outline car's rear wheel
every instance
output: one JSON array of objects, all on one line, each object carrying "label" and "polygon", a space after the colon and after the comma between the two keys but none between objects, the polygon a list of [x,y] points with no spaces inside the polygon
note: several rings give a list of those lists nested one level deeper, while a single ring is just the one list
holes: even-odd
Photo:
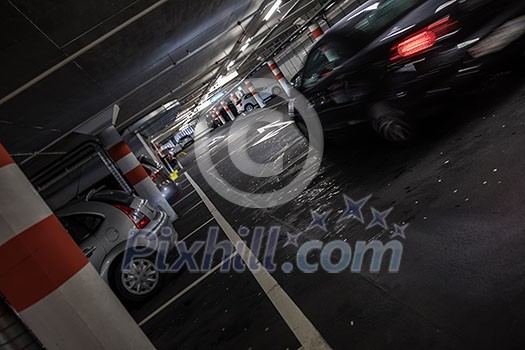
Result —
[{"label": "car's rear wheel", "polygon": [[126,270],[122,270],[122,260],[119,261],[116,266],[113,275],[113,283],[116,293],[123,299],[133,302],[140,302],[149,299],[161,289],[163,281],[163,275],[160,273],[155,265],[155,260],[153,256],[151,257],[135,257]]},{"label": "car's rear wheel", "polygon": [[373,105],[370,110],[372,122],[372,126],[377,133],[384,139],[393,143],[407,143],[413,138],[414,134],[413,126],[402,118],[406,115],[401,111],[390,106],[389,104],[380,102]]},{"label": "car's rear wheel", "polygon": [[280,95],[282,93],[282,89],[280,87],[276,86],[274,88],[273,86],[272,93],[274,95]]},{"label": "car's rear wheel", "polygon": [[408,123],[398,118],[394,117],[384,117],[373,120],[372,125],[375,131],[384,139],[390,142],[397,143],[406,143],[410,141],[414,136],[413,127]]},{"label": "car's rear wheel", "polygon": [[254,107],[255,106],[251,104],[247,104],[245,107],[245,112],[249,112],[253,111]]}]

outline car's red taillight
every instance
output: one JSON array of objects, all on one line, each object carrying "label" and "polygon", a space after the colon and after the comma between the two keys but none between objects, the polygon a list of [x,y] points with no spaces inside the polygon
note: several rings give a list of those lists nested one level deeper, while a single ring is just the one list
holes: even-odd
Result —
[{"label": "car's red taillight", "polygon": [[142,229],[149,224],[150,220],[149,218],[139,211],[124,205],[116,204],[112,205],[128,216],[128,217],[134,224],[138,229]]},{"label": "car's red taillight", "polygon": [[161,171],[159,170],[158,170],[150,176],[151,180],[154,180],[160,175]]},{"label": "car's red taillight", "polygon": [[434,46],[438,39],[450,33],[457,23],[456,21],[452,21],[448,16],[428,26],[424,29],[415,34],[412,35],[402,41],[391,49],[392,54],[390,60],[393,61],[404,58],[408,58],[426,51]]}]

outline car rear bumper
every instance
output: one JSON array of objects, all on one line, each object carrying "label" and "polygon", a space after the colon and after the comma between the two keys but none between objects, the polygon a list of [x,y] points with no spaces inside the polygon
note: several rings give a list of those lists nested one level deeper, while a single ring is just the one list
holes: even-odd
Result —
[{"label": "car rear bumper", "polygon": [[428,57],[420,62],[410,63],[389,75],[386,84],[389,88],[384,92],[384,100],[389,102],[393,106],[403,110],[408,110],[418,108],[432,100],[467,94],[471,92],[480,86],[486,85],[487,79],[491,74],[507,70],[515,64],[523,63],[525,56],[525,34],[497,52],[476,58],[471,55],[470,49],[476,45],[471,45]]}]

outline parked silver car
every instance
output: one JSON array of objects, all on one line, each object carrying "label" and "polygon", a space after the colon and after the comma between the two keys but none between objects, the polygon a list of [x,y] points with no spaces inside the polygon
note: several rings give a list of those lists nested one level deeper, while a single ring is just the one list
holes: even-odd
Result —
[{"label": "parked silver car", "polygon": [[[251,93],[244,95],[242,99],[238,102],[237,108],[239,111],[243,111],[247,113],[251,112],[254,109],[259,106],[257,102]],[[256,89],[263,101],[266,102],[278,95],[282,92],[281,86],[277,86],[270,87],[258,88]]]},{"label": "parked silver car", "polygon": [[[159,241],[167,241],[171,250],[174,246],[176,234],[167,214],[152,207],[147,200],[119,191],[103,191],[93,195],[86,201],[77,202],[57,211],[57,216],[72,237],[103,278],[120,297],[127,300],[137,302],[147,299],[157,292],[161,287],[163,277],[156,268],[153,255],[149,257],[134,257],[129,267],[124,270],[122,264],[123,259],[131,232],[136,232],[138,228],[156,236]],[[165,227],[171,229],[171,235],[166,235]],[[139,243],[145,247],[147,243]]]},{"label": "parked silver car", "polygon": [[154,182],[161,193],[166,199],[168,202],[173,204],[180,197],[181,191],[180,185],[178,183],[171,179],[170,174],[165,167],[151,159],[145,156],[139,157],[139,161],[152,181]]}]

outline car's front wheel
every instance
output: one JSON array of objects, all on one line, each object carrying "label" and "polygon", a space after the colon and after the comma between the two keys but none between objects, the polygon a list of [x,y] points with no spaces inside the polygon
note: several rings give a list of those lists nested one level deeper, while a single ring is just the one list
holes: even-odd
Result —
[{"label": "car's front wheel", "polygon": [[249,112],[253,111],[254,107],[252,104],[247,104],[245,107],[245,112]]},{"label": "car's front wheel", "polygon": [[274,88],[273,86],[272,93],[272,94],[276,96],[281,94],[282,93],[282,89],[280,87],[276,86]]},{"label": "car's front wheel", "polygon": [[133,302],[140,302],[149,299],[161,289],[163,280],[163,276],[158,270],[156,266],[154,257],[138,257],[133,259],[131,263],[123,270],[122,261],[118,262],[113,276],[113,282],[114,288],[117,294],[124,299]]}]

